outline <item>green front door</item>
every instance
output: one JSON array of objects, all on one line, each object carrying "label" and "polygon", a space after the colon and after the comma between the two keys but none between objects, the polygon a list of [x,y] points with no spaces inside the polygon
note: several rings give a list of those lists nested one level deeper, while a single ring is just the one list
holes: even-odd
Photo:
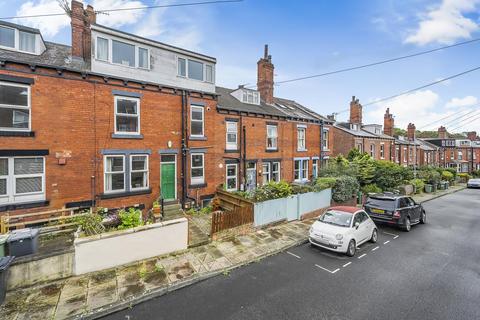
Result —
[{"label": "green front door", "polygon": [[161,165],[161,191],[163,199],[167,199],[169,200],[176,199],[175,190],[176,186],[175,179],[176,181],[175,172],[176,172],[175,167],[175,163],[164,163],[162,164]]}]

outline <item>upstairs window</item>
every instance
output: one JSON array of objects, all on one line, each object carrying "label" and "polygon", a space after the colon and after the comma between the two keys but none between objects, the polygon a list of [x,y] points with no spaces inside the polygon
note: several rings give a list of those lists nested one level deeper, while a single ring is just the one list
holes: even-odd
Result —
[{"label": "upstairs window", "polygon": [[302,151],[306,150],[306,128],[304,127],[298,127],[297,130],[297,149],[298,151]]},{"label": "upstairs window", "polygon": [[178,76],[205,82],[214,83],[215,81],[215,74],[214,65],[208,64],[202,62],[181,57],[177,57],[177,74]]},{"label": "upstairs window", "polygon": [[277,150],[278,148],[277,143],[278,138],[277,125],[267,125],[267,149],[270,150]]},{"label": "upstairs window", "polygon": [[0,131],[10,131],[14,130],[19,131],[26,131],[30,130],[30,86],[25,85],[6,83],[0,82]]},{"label": "upstairs window", "polygon": [[372,144],[370,146],[370,156],[373,158],[375,158],[375,146],[376,145]]},{"label": "upstairs window", "polygon": [[203,81],[204,80],[203,76],[204,74],[203,65],[204,67],[203,63],[192,60],[188,60],[188,76],[191,80],[192,79]]},{"label": "upstairs window", "polygon": [[238,143],[237,139],[238,135],[237,122],[230,121],[226,121],[226,149],[229,150],[237,150],[238,148]]},{"label": "upstairs window", "polygon": [[140,100],[137,98],[135,98],[116,96],[115,99],[115,133],[124,134],[140,134]]},{"label": "upstairs window", "polygon": [[186,70],[186,59],[182,58],[178,58],[177,66],[178,68],[178,75],[184,77],[188,76],[187,75]]},{"label": "upstairs window", "polygon": [[0,26],[0,46],[8,47],[11,48],[15,48],[15,29]]},{"label": "upstairs window", "polygon": [[97,39],[97,59],[105,61],[108,61],[109,57],[109,44],[108,39],[107,39],[99,37]]},{"label": "upstairs window", "polygon": [[329,142],[328,144],[329,138],[329,130],[325,130],[324,129],[322,138],[323,142],[323,148],[324,150],[328,150],[329,148]]},{"label": "upstairs window", "polygon": [[242,97],[242,102],[250,104],[254,104],[259,105],[260,103],[260,99],[259,92],[257,91],[247,90],[243,90]]},{"label": "upstairs window", "polygon": [[380,146],[380,158],[383,159],[384,159],[384,152],[385,146],[386,145],[382,144]]},{"label": "upstairs window", "polygon": [[463,152],[462,151],[458,151],[458,155],[457,159],[459,160],[463,160]]},{"label": "upstairs window", "polygon": [[19,31],[19,50],[28,52],[32,53],[36,53],[36,48],[35,44],[36,40],[36,35],[32,33],[21,31]]},{"label": "upstairs window", "polygon": [[196,137],[203,137],[204,135],[204,108],[201,106],[196,106],[192,105],[191,108],[191,126],[190,130],[191,132],[191,136]]},{"label": "upstairs window", "polygon": [[143,48],[139,48],[138,50],[138,54],[139,60],[138,67],[141,68],[147,69],[149,68],[149,64],[148,57],[149,57],[148,50]]},{"label": "upstairs window", "polygon": [[205,68],[205,81],[210,83],[214,83],[214,75],[213,66],[211,65],[206,65]]},{"label": "upstairs window", "polygon": [[127,43],[121,42],[116,40],[112,40],[112,62],[118,64],[126,66],[135,67],[135,46]]}]

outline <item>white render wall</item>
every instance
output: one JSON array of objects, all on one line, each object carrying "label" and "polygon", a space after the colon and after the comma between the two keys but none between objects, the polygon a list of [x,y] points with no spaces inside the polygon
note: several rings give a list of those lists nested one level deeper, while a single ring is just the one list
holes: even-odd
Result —
[{"label": "white render wall", "polygon": [[188,243],[188,220],[184,218],[172,220],[139,227],[133,229],[102,234],[95,236],[75,239],[74,244],[75,249],[74,266],[73,270],[75,275],[106,269],[177,251],[187,249]]},{"label": "white render wall", "polygon": [[[178,87],[183,88],[210,93],[215,93],[215,84],[197,80],[181,77],[177,75],[177,57],[190,58],[204,63],[213,65],[215,75],[215,60],[205,58],[199,54],[191,53],[185,50],[157,46],[153,42],[145,40],[139,40],[138,38],[109,30],[101,31],[99,27],[92,27],[92,47],[91,70],[93,72],[141,81],[155,83],[161,85]],[[96,59],[95,53],[96,41],[97,36],[104,38],[116,40],[142,47],[148,49],[150,53],[150,70],[114,64]],[[110,57],[111,59],[111,52],[109,52]]]}]

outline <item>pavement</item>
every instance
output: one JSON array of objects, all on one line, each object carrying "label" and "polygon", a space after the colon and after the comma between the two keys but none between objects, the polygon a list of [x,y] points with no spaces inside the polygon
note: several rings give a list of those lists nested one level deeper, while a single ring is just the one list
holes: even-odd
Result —
[{"label": "pavement", "polygon": [[[295,221],[274,226],[241,236],[237,236],[209,243],[205,242],[205,235],[209,230],[208,215],[188,217],[194,226],[193,233],[198,232],[198,242],[185,251],[170,255],[158,257],[121,267],[47,283],[33,287],[8,292],[5,303],[0,309],[0,319],[49,319],[96,318],[172,292],[183,287],[220,275],[229,278],[232,269],[251,263],[294,247],[306,241],[307,231],[314,220]],[[417,201],[427,201],[443,195],[461,190],[462,185],[442,192],[414,197]],[[339,266],[326,263],[315,267],[320,270],[325,269],[334,274]],[[286,253],[290,257],[300,256],[297,251],[300,246]],[[385,240],[389,237],[382,233],[380,240]]]},{"label": "pavement", "polygon": [[480,240],[480,191],[467,189],[423,203],[427,213],[427,224],[414,226],[409,233],[385,226],[379,226],[379,239],[376,244],[368,243],[361,246],[355,257],[348,257],[304,244],[294,247],[256,263],[234,270],[227,275],[221,275],[137,305],[129,309],[107,316],[104,320],[129,319],[249,319],[413,319],[449,320],[454,319],[480,319],[480,246],[476,245]]}]

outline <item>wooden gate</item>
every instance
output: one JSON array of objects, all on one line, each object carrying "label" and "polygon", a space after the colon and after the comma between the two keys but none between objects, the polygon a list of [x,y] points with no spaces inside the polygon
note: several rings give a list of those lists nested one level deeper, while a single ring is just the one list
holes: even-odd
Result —
[{"label": "wooden gate", "polygon": [[211,235],[221,231],[251,223],[254,221],[253,203],[239,196],[234,195],[219,188],[216,192],[216,197],[219,199],[220,205],[223,211],[217,211],[212,213]]}]

